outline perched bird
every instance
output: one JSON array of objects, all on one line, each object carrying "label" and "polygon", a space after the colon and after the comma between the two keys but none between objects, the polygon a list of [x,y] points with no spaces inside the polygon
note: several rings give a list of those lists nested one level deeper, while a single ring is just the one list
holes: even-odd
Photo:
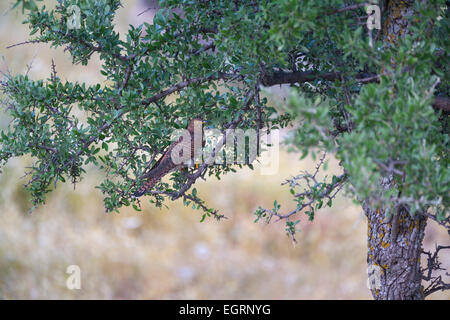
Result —
[{"label": "perched bird", "polygon": [[[140,197],[153,188],[160,180],[163,177],[170,172],[175,171],[187,166],[194,164],[194,160],[204,144],[203,137],[203,123],[204,121],[199,118],[195,118],[190,120],[187,128],[187,132],[179,137],[175,142],[171,144],[168,148],[146,175],[147,179],[139,189],[133,195],[133,197]],[[187,149],[189,154],[183,154]]]}]

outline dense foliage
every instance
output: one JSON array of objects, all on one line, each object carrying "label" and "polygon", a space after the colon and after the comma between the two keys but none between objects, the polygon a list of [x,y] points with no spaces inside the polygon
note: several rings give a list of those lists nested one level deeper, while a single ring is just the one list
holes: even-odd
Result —
[{"label": "dense foliage", "polygon": [[[20,0],[33,38],[26,43],[46,42],[55,47],[63,46],[75,63],[87,64],[94,53],[103,61],[101,73],[107,81],[92,86],[61,81],[54,65],[50,79],[34,80],[22,75],[7,75],[1,86],[9,99],[3,103],[13,119],[8,130],[1,133],[0,161],[3,165],[12,157],[30,154],[34,160],[27,186],[35,206],[44,203],[46,194],[55,188],[58,181],[75,183],[85,175],[85,167],[92,164],[104,169],[107,174],[99,188],[105,195],[105,206],[108,211],[131,205],[139,211],[139,200],[131,196],[143,182],[143,177],[172,141],[170,133],[175,129],[185,127],[190,118],[201,115],[208,127],[220,130],[225,135],[232,128],[273,130],[282,127],[292,128],[288,146],[304,155],[319,153],[317,171],[301,174],[286,181],[297,205],[295,210],[284,213],[276,200],[272,209],[258,208],[255,220],[286,219],[286,232],[294,238],[299,211],[304,210],[311,220],[321,206],[330,205],[341,189],[355,200],[383,210],[387,217],[399,207],[406,208],[410,215],[423,214],[449,229],[449,127],[448,123],[449,97],[449,20],[446,0],[416,1],[413,14],[408,17],[408,32],[398,36],[387,33],[390,21],[397,18],[395,12],[388,16],[386,0],[380,3],[383,30],[368,30],[366,26],[367,15],[364,1],[230,0],[169,0],[160,2],[160,8],[151,23],[130,27],[126,35],[119,35],[114,28],[114,15],[121,5],[119,0],[60,0],[57,8],[38,7],[39,2]],[[234,164],[212,165],[205,163],[196,168],[172,173],[171,182],[160,182],[151,193],[150,201],[161,207],[164,200],[183,198],[186,204],[205,211],[203,218],[212,214],[221,217],[215,210],[206,206],[192,186],[198,178],[221,175],[243,166]],[[290,83],[291,91],[288,100],[273,107],[261,96],[266,87]],[[340,162],[342,173],[320,181],[317,174],[325,164],[325,153],[334,155]],[[69,28],[68,22],[74,11],[69,7],[75,4],[80,8],[80,28]],[[388,176],[394,183],[379,183]]]}]

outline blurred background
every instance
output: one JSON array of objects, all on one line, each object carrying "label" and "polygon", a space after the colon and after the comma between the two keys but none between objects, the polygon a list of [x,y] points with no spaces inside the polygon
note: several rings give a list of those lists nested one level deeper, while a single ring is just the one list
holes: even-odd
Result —
[{"label": "blurred background", "polygon": [[[32,163],[29,157],[11,159],[0,175],[0,299],[372,299],[367,287],[366,244],[367,224],[360,207],[341,195],[332,208],[322,209],[311,224],[303,213],[296,245],[285,235],[283,222],[267,225],[254,222],[253,212],[258,206],[271,207],[276,198],[285,211],[294,207],[288,189],[280,185],[283,180],[304,170],[315,168],[312,159],[300,160],[298,154],[288,153],[281,149],[279,174],[269,176],[247,169],[226,176],[220,181],[213,179],[197,183],[198,194],[211,205],[229,218],[218,222],[211,218],[200,223],[201,213],[183,206],[181,201],[167,202],[168,208],[158,209],[143,201],[143,212],[123,208],[119,213],[105,213],[101,192],[94,187],[102,180],[103,173],[95,168],[90,168],[85,178],[75,189],[70,185],[59,185],[58,189],[49,195],[47,203],[30,214],[29,197],[22,187],[26,181],[23,177],[25,167]],[[34,79],[49,78],[51,70],[51,60],[54,59],[58,75],[62,80],[84,82],[91,84],[104,81],[100,74],[100,62],[95,54],[87,66],[72,65],[70,56],[61,49],[50,49],[48,45],[32,44],[5,49],[10,45],[28,40],[28,27],[20,23],[24,18],[20,9],[11,11],[14,0],[0,1],[0,72],[27,73]],[[151,5],[151,1],[127,0],[116,17],[117,30],[124,34],[129,24],[138,25],[144,21],[151,22],[155,9],[138,15]],[[436,243],[449,244],[448,235],[435,224],[429,221],[424,243],[425,249],[433,249]],[[69,290],[66,286],[66,267],[77,264],[81,270],[81,290]],[[0,129],[5,129],[10,121],[1,107],[0,112]],[[435,293],[430,299],[450,299],[450,293]],[[273,92],[275,98],[282,99],[285,89],[279,87]],[[331,158],[327,175],[339,169]],[[449,255],[441,257],[446,267],[450,267]],[[57,1],[45,0],[46,6],[53,6]]]}]

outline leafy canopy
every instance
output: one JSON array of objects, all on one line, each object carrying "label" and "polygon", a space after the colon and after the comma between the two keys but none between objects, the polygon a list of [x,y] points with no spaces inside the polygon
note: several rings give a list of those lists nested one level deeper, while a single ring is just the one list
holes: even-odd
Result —
[{"label": "leafy canopy", "polygon": [[[387,46],[379,31],[373,30],[373,45],[369,43],[363,1],[231,0],[204,1],[174,0],[160,1],[161,8],[151,22],[129,27],[127,34],[120,36],[114,27],[114,15],[121,5],[119,0],[60,0],[56,8],[37,7],[33,1],[20,0],[27,11],[26,23],[30,28],[31,42],[45,42],[54,47],[64,47],[75,63],[86,65],[93,54],[98,54],[102,62],[101,73],[107,81],[90,86],[62,81],[54,69],[49,79],[34,80],[22,75],[8,75],[1,85],[8,98],[3,105],[13,119],[9,128],[0,135],[0,160],[3,165],[12,157],[31,155],[34,160],[27,186],[35,205],[43,204],[46,194],[55,188],[58,181],[76,182],[84,176],[87,165],[95,165],[108,173],[98,188],[105,194],[105,206],[108,211],[131,205],[139,210],[139,201],[130,196],[143,182],[143,177],[171,142],[170,134],[173,129],[185,127],[190,118],[200,114],[209,127],[221,130],[232,128],[271,130],[292,125],[288,145],[303,154],[328,152],[339,159],[343,173],[322,181],[313,173],[303,173],[287,181],[298,207],[291,213],[282,213],[276,201],[273,209],[260,208],[255,212],[257,220],[277,217],[287,220],[286,231],[292,235],[299,220],[291,219],[304,208],[311,219],[318,208],[331,204],[337,192],[343,189],[356,200],[387,208],[402,205],[408,206],[411,213],[426,212],[448,227],[449,183],[450,179],[448,149],[448,114],[432,106],[435,96],[447,97],[449,93],[448,80],[448,14],[443,0],[434,0],[416,4],[410,31],[393,46]],[[203,217],[218,213],[206,206],[192,186],[197,179],[206,175],[218,177],[241,166],[229,164],[192,168],[187,172],[173,172],[170,183],[160,181],[149,200],[160,207],[165,199],[183,198],[186,204],[205,211]],[[291,91],[287,101],[273,107],[260,95],[266,86],[291,83]],[[81,29],[68,29],[69,6],[78,5],[81,13]],[[396,182],[385,191],[378,182],[388,175]],[[318,165],[318,171],[325,161],[321,155]]]}]

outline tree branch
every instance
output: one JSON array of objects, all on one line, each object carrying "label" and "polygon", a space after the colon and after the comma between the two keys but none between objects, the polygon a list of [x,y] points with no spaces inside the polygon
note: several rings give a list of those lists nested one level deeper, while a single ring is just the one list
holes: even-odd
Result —
[{"label": "tree branch", "polygon": [[[331,72],[319,73],[308,71],[299,71],[289,72],[280,71],[269,74],[263,74],[261,81],[262,84],[267,87],[276,85],[301,83],[319,80],[334,81],[339,79],[342,77],[342,73],[336,72]],[[432,104],[434,108],[442,110],[447,113],[450,112],[450,98],[441,96],[435,96]],[[375,74],[359,73],[356,78],[357,81],[361,83],[371,83],[379,81],[380,75]]]}]

